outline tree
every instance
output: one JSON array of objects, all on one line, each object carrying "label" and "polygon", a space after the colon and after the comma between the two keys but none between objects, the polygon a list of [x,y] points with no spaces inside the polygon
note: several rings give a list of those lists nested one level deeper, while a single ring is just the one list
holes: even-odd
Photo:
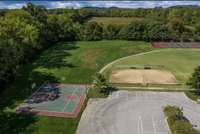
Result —
[{"label": "tree", "polygon": [[[39,34],[38,31],[37,27],[34,23],[34,21],[32,17],[28,14],[24,11],[20,11],[22,12],[17,12],[21,15],[17,16],[16,12],[9,12],[9,13],[5,15],[5,17],[0,18],[0,32],[1,30],[0,36],[0,40],[2,41],[9,40],[13,40],[19,43],[20,45],[20,43],[28,45],[32,47],[36,47],[37,42]],[[31,21],[30,19],[32,18],[32,23],[29,22]],[[13,13],[15,14],[12,14]],[[14,17],[11,17],[12,16]]]},{"label": "tree", "polygon": [[140,21],[134,21],[132,22],[128,25],[123,27],[120,32],[119,35],[122,39],[129,40],[143,40],[144,37],[145,23]]},{"label": "tree", "polygon": [[199,37],[200,35],[200,23],[197,23],[195,26],[195,35],[196,33]]},{"label": "tree", "polygon": [[17,73],[18,68],[19,70],[19,65],[22,60],[23,60],[24,56],[23,46],[22,48],[19,43],[18,45],[16,42],[10,41],[1,41],[0,44],[0,87],[1,87],[0,89],[3,89],[1,88],[7,84],[5,83],[7,83],[15,77]]},{"label": "tree", "polygon": [[109,87],[108,84],[107,80],[106,79],[101,73],[97,73],[95,77],[94,78],[94,85],[96,89],[100,92],[105,92],[108,87]]},{"label": "tree", "polygon": [[189,79],[188,84],[192,86],[192,88],[193,88],[197,89],[200,94],[200,66],[199,66],[195,68],[194,73],[193,73],[191,78]]},{"label": "tree", "polygon": [[147,23],[144,33],[144,36],[145,40],[150,41],[157,41],[164,40],[168,40],[169,36],[169,34],[168,29],[166,25],[160,22],[152,21],[154,22],[151,22]]},{"label": "tree", "polygon": [[110,40],[114,39],[118,39],[120,37],[118,35],[121,28],[121,26],[115,25],[107,25],[109,26],[105,26],[103,29],[103,38],[106,39]]},{"label": "tree", "polygon": [[46,24],[47,16],[47,11],[45,7],[43,6],[37,6],[31,3],[28,3],[27,5],[22,8],[24,10],[28,12],[34,17],[41,23]]},{"label": "tree", "polygon": [[75,28],[72,26],[74,25],[73,21],[70,16],[69,16],[65,14],[51,14],[49,15],[48,16],[47,22],[48,32],[48,36],[50,41],[56,42],[62,40],[68,41],[75,40]]},{"label": "tree", "polygon": [[38,44],[39,34],[35,19],[27,12],[22,10],[16,10],[12,11],[13,10],[6,12],[4,16],[0,18],[0,87],[4,86],[15,78],[17,74],[17,72],[22,63],[29,60],[33,55],[34,54],[34,50],[38,48]]},{"label": "tree", "polygon": [[184,24],[183,23],[180,19],[176,18],[172,19],[168,22],[168,27],[171,33],[172,39],[176,40],[180,40],[182,34],[185,30]]},{"label": "tree", "polygon": [[38,43],[39,44],[42,46],[39,47],[43,47],[42,45],[47,44],[48,44],[48,37],[49,39],[47,32],[48,34],[47,21],[47,9],[43,6],[38,6],[31,3],[29,3],[21,9],[23,9],[23,10],[28,12],[36,21],[38,30],[39,30],[39,38],[40,36]]},{"label": "tree", "polygon": [[94,22],[89,22],[85,24],[84,24],[80,30],[81,35],[80,36],[81,40],[85,40],[89,41],[96,40],[101,40],[102,38],[102,33],[103,29],[102,28],[98,23]]}]

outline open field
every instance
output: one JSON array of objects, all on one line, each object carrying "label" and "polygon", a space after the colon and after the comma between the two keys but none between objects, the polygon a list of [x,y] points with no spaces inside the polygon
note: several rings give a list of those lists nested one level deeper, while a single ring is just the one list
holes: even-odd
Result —
[{"label": "open field", "polygon": [[163,111],[163,108],[168,105],[174,105],[179,107],[183,107],[183,111],[184,115],[193,125],[197,125],[198,130],[200,127],[200,115],[199,117],[200,108],[198,104],[192,102],[185,96],[183,92],[177,93],[179,92],[147,92],[137,91],[133,92],[127,91],[117,91],[105,99],[95,99],[89,100],[88,105],[83,114],[81,119],[77,130],[77,134],[137,134],[170,134],[170,130],[167,125]]},{"label": "open field", "polygon": [[105,65],[114,60],[128,55],[140,53],[146,51],[150,51],[152,49],[149,43],[141,42],[123,41],[117,40],[115,41],[94,41],[86,42],[88,41],[80,42],[65,42],[59,43],[50,48],[41,54],[32,64],[28,64],[24,66],[21,70],[21,72],[16,81],[8,87],[5,91],[1,93],[0,97],[0,101],[1,109],[5,112],[1,113],[6,123],[2,125],[4,125],[5,133],[8,133],[7,129],[10,128],[10,134],[16,133],[16,131],[19,133],[27,133],[52,134],[74,134],[81,115],[81,112],[77,118],[72,119],[68,118],[59,118],[51,117],[33,116],[29,117],[16,115],[13,111],[22,101],[32,94],[36,90],[31,88],[31,87],[34,82],[38,86],[45,82],[64,83],[70,83],[83,84],[92,82],[92,76]]},{"label": "open field", "polygon": [[183,84],[185,84],[185,83],[191,75],[195,67],[197,67],[200,63],[199,58],[200,60],[200,50],[198,49],[164,49],[160,50],[150,52],[134,56],[130,56],[126,58],[124,58],[114,62],[115,63],[107,67],[104,72],[110,72],[107,70],[113,70],[108,68],[110,67],[112,68],[116,68],[119,66],[127,66],[129,67],[137,65],[142,65],[140,66],[147,65],[160,65],[164,66],[165,69],[168,70],[174,74],[178,81],[179,81]]},{"label": "open field", "polygon": [[119,70],[116,70],[112,71],[112,73],[110,77],[110,82],[113,83],[128,83],[141,84],[145,85],[146,84],[176,84],[178,83],[176,79],[172,73],[168,71],[164,70],[148,69],[123,69]]},{"label": "open field", "polygon": [[126,25],[132,22],[132,21],[139,20],[143,20],[143,18],[129,17],[94,17],[88,21],[92,22],[96,22],[100,24],[108,25],[110,24],[114,25],[112,24],[119,25]]},{"label": "open field", "polygon": [[44,52],[40,57],[33,65],[35,65],[34,71],[39,72],[49,73],[56,77],[59,81],[59,82],[66,83],[76,83],[74,84],[81,83],[90,83],[92,80],[92,76],[106,64],[120,57],[123,57],[129,55],[151,50],[152,49],[149,43],[142,42],[122,41],[117,40],[115,41],[103,41],[81,42],[65,43],[61,43],[54,47]]}]

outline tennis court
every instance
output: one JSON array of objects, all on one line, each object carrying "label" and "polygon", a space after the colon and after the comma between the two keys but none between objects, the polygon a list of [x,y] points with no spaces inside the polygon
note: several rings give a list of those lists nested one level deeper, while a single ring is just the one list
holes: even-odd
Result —
[{"label": "tennis court", "polygon": [[21,104],[17,110],[17,112],[24,113],[32,113],[40,115],[48,116],[63,117],[76,117],[78,114],[83,104],[86,97],[87,90],[87,86],[85,85],[81,85],[61,84],[44,84],[37,90],[27,99]]}]

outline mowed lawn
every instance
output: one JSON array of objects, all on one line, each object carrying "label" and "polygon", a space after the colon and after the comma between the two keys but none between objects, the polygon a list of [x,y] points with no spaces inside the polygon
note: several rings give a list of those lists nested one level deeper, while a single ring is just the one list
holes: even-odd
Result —
[{"label": "mowed lawn", "polygon": [[123,41],[118,40],[114,41],[95,41],[87,42],[89,41],[77,42],[63,42],[57,44],[45,51],[35,60],[33,62],[26,65],[21,69],[20,73],[15,82],[8,87],[5,91],[1,93],[0,98],[0,104],[1,108],[4,112],[0,113],[2,119],[0,119],[2,127],[2,131],[7,134],[22,133],[50,134],[74,134],[80,118],[81,114],[77,118],[73,119],[59,118],[48,117],[34,116],[19,116],[14,113],[14,108],[17,106],[35,90],[31,88],[34,82],[38,86],[45,82],[72,83],[83,84],[92,82],[92,76],[98,71],[105,65],[114,60],[125,56],[135,54],[152,50],[152,49],[149,43],[141,42]]},{"label": "mowed lawn", "polygon": [[163,49],[159,50],[156,50],[146,54],[137,56],[132,56],[122,60],[114,64],[113,67],[118,66],[124,66],[145,65],[164,65],[165,69],[166,69],[172,72],[180,82],[185,83],[189,78],[194,70],[194,68],[200,65],[200,49]]},{"label": "mowed lawn", "polygon": [[52,75],[60,82],[63,83],[78,83],[80,84],[91,83],[93,78],[92,76],[105,65],[110,62],[120,57],[124,57],[125,56],[142,52],[148,51],[152,49],[149,43],[140,42],[122,41],[96,41],[92,42],[87,42],[65,43],[61,43],[43,53],[37,61],[32,64],[36,66],[33,70],[33,71],[51,74]]},{"label": "mowed lawn", "polygon": [[92,22],[96,22],[100,24],[109,25],[111,24],[114,25],[112,24],[117,25],[126,25],[132,22],[133,21],[142,20],[145,18],[130,17],[94,17],[88,21]]}]

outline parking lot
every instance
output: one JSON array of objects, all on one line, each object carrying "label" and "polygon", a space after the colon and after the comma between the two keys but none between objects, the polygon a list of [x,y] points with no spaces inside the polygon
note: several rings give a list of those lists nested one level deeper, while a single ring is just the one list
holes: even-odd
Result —
[{"label": "parking lot", "polygon": [[184,115],[190,120],[193,125],[197,125],[198,130],[200,127],[200,105],[197,104],[188,99],[183,93],[179,92],[146,92],[136,91],[132,92],[130,91],[117,91],[105,99],[93,99],[89,100],[88,105],[85,110],[81,118],[76,134],[169,134],[170,132],[163,112],[163,108],[168,105],[175,105],[183,108]]}]

